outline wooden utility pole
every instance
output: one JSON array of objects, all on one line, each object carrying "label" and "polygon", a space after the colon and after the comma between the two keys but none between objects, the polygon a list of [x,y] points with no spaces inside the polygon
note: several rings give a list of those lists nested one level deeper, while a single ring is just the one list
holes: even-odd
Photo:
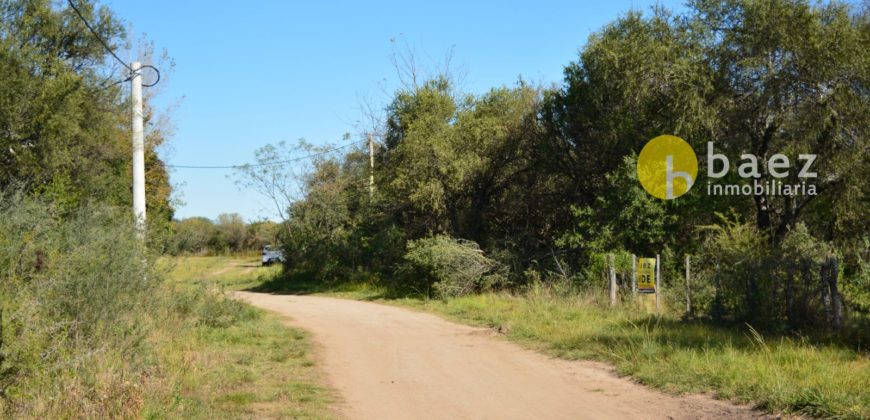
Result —
[{"label": "wooden utility pole", "polygon": [[137,234],[140,239],[144,239],[145,233],[146,209],[145,186],[144,141],[143,107],[141,67],[141,62],[131,62],[131,70],[132,124],[133,135],[132,139],[133,159],[132,163],[133,175],[133,211],[135,219]]},{"label": "wooden utility pole", "polygon": [[371,134],[368,134],[367,139],[368,137],[368,142],[370,162],[370,171],[369,188],[369,192],[371,198],[374,192],[374,149],[373,142]]}]

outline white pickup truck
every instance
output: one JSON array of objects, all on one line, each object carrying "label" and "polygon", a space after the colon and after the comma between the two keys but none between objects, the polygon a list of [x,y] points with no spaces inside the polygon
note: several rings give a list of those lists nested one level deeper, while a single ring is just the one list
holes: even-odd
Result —
[{"label": "white pickup truck", "polygon": [[285,260],[284,256],[282,251],[278,249],[273,249],[268,245],[263,248],[262,255],[262,266],[268,266],[276,262],[284,262]]}]

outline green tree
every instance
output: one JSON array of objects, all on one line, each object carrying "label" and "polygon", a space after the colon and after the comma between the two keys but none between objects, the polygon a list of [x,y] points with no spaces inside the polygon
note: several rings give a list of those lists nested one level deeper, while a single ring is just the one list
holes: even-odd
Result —
[{"label": "green tree", "polygon": [[444,233],[476,240],[485,240],[490,231],[502,228],[491,222],[490,214],[504,211],[508,203],[498,203],[505,198],[514,182],[530,169],[529,144],[534,138],[534,117],[539,97],[539,91],[522,83],[515,89],[501,88],[493,90],[479,97],[467,96],[457,99],[451,89],[449,81],[444,77],[425,83],[415,91],[399,91],[389,110],[386,147],[381,156],[385,170],[382,193],[396,203],[397,216],[409,230],[410,237],[421,237],[433,233]]},{"label": "green tree", "polygon": [[240,214],[236,213],[223,213],[218,215],[215,225],[214,234],[211,245],[217,250],[221,250],[233,252],[241,251],[245,245],[247,229],[246,224]]},{"label": "green tree", "polygon": [[[0,96],[0,190],[13,185],[52,202],[62,211],[70,211],[92,200],[123,206],[130,205],[130,165],[129,152],[131,148],[128,103],[121,87],[110,82],[124,78],[112,69],[107,52],[70,8],[58,8],[49,0],[1,0],[0,6]],[[154,150],[164,139],[162,132],[152,130],[149,136],[147,157],[149,181],[147,192],[151,219],[169,222],[173,212],[169,199],[171,189],[166,172]],[[96,8],[92,2],[84,1],[78,4],[84,16],[92,22],[97,33],[114,48],[125,41],[122,23],[105,7]]]},{"label": "green tree", "polygon": [[244,246],[245,249],[254,250],[262,249],[263,246],[268,245],[276,245],[279,232],[281,226],[277,223],[267,220],[260,221],[255,221],[248,224]]},{"label": "green tree", "polygon": [[[713,74],[713,95],[707,103],[717,116],[709,137],[737,156],[741,153],[751,153],[763,161],[775,153],[784,153],[792,158],[790,174],[784,181],[798,184],[799,163],[794,159],[803,152],[818,155],[815,170],[819,176],[812,181],[820,193],[795,198],[760,194],[752,196],[756,223],[763,232],[770,232],[778,242],[802,219],[814,220],[814,233],[833,241],[856,234],[855,219],[868,220],[867,183],[858,181],[869,175],[868,132],[870,125],[870,23],[867,12],[854,13],[848,4],[836,2],[814,5],[806,1],[782,0],[778,1],[698,1],[691,3],[696,12],[686,23],[686,29],[698,34],[697,42],[702,46],[708,71]],[[771,181],[772,177],[765,169],[761,175],[760,181]]]},{"label": "green tree", "polygon": [[174,240],[172,251],[176,253],[188,253],[199,254],[207,252],[213,237],[216,235],[214,223],[209,219],[204,217],[192,217],[173,222]]}]

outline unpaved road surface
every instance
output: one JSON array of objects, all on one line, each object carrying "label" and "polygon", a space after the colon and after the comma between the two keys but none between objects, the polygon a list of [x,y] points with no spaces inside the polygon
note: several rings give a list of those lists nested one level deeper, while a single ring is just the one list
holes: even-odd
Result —
[{"label": "unpaved road surface", "polygon": [[465,326],[446,321],[436,316],[400,308],[365,302],[314,296],[293,296],[238,292],[237,296],[259,307],[288,316],[291,324],[310,331],[320,348],[318,357],[331,385],[338,389],[343,399],[338,409],[339,415],[353,419],[639,419],[758,418],[764,416],[755,411],[700,395],[675,397],[654,391],[615,375],[603,364],[553,359],[492,336],[491,330]]}]

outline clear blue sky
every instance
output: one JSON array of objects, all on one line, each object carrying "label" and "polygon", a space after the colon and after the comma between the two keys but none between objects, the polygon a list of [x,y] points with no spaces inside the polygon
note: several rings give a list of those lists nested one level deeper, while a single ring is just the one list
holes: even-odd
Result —
[{"label": "clear blue sky", "polygon": [[[414,48],[424,65],[435,63],[452,47],[454,65],[461,65],[467,73],[463,90],[479,94],[495,86],[514,85],[519,78],[547,85],[561,82],[563,67],[574,59],[589,35],[632,8],[647,12],[653,3],[680,10],[682,2],[613,0],[604,2],[563,1],[493,2],[445,1],[415,4],[411,2],[345,3],[274,1],[243,2],[156,0],[142,1],[103,0],[139,34],[145,33],[158,49],[166,49],[176,64],[156,104],[164,106],[181,101],[171,115],[176,130],[163,157],[171,165],[226,165],[253,161],[253,151],[265,144],[304,138],[315,144],[342,144],[342,134],[355,131],[353,122],[361,120],[360,103],[363,97],[381,107],[389,101],[388,92],[397,86],[397,78],[389,57],[405,44]],[[177,209],[176,217],[204,216],[214,218],[221,213],[237,212],[247,219],[275,218],[268,201],[251,191],[239,191],[227,170],[201,170],[175,169],[170,175],[184,204]]]}]

